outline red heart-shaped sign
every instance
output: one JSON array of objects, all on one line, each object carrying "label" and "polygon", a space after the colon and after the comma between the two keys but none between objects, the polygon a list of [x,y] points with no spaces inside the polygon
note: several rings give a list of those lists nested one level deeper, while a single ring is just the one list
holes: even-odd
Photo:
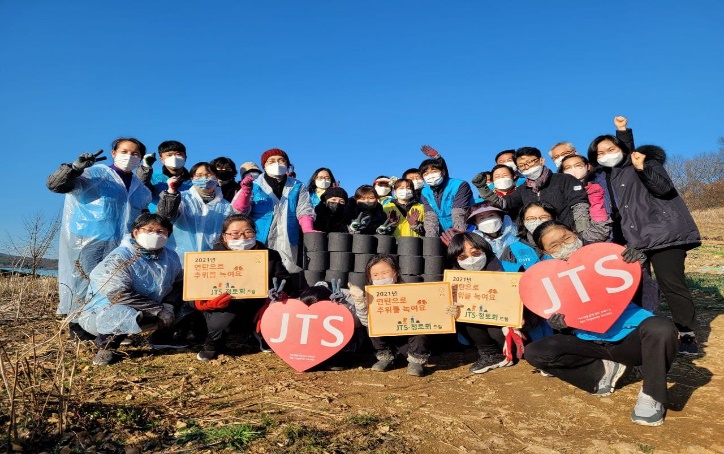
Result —
[{"label": "red heart-shaped sign", "polygon": [[299,300],[290,299],[283,302],[278,302],[270,305],[263,314],[261,321],[262,336],[275,353],[284,361],[299,372],[305,371],[321,363],[341,350],[351,339],[354,333],[354,317],[346,306],[328,301],[321,301],[308,306]]},{"label": "red heart-shaped sign", "polygon": [[641,275],[641,267],[638,262],[630,263],[624,262],[621,256],[624,247],[613,243],[595,243],[581,248],[574,252],[567,261],[554,259],[539,262],[524,272],[520,282],[519,293],[524,305],[533,312],[547,320],[553,313],[564,313],[565,323],[570,327],[603,334],[611,327],[631,301],[639,286]]}]

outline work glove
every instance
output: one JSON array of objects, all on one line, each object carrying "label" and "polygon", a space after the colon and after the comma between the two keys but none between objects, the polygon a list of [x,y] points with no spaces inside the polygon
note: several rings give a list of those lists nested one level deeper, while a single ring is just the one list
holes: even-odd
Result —
[{"label": "work glove", "polygon": [[515,346],[515,357],[518,359],[522,359],[524,352],[524,341],[526,338],[524,334],[522,334],[520,330],[516,328],[507,327],[503,327],[502,331],[505,336],[505,339],[503,349],[503,353],[506,357],[506,361],[512,362],[514,358],[513,346]]},{"label": "work glove", "polygon": [[430,146],[428,145],[423,145],[421,148],[422,153],[432,159],[439,159],[441,156],[439,152]]},{"label": "work glove", "polygon": [[440,237],[441,240],[445,245],[447,247],[454,236],[460,233],[465,233],[461,230],[460,230],[452,228],[444,231]]},{"label": "work glove", "polygon": [[388,219],[379,227],[377,228],[376,232],[381,235],[388,234],[392,232],[395,229],[399,222],[399,218],[396,211],[391,210],[388,215]]},{"label": "work glove", "polygon": [[330,301],[340,304],[345,302],[346,298],[344,294],[341,290],[341,279],[332,279],[331,282],[332,289],[332,293],[330,296]]},{"label": "work glove", "polygon": [[368,308],[367,303],[363,289],[353,284],[349,284],[349,290],[350,296],[353,302],[355,307],[355,312],[360,322],[364,326],[368,326]]},{"label": "work glove", "polygon": [[371,219],[371,215],[364,213],[360,213],[358,217],[350,223],[350,229],[354,232],[352,233],[357,233],[366,227],[369,223]]},{"label": "work glove", "polygon": [[449,316],[454,317],[455,319],[459,318],[461,312],[461,308],[465,305],[458,303],[454,303],[453,305],[447,306],[445,308],[445,314]]},{"label": "work glove", "polygon": [[633,263],[638,261],[642,265],[646,262],[647,256],[642,252],[634,248],[626,247],[621,255],[625,263]]},{"label": "work glove", "polygon": [[413,209],[408,212],[407,219],[408,223],[411,228],[414,228],[417,224],[419,220],[420,215],[420,211],[416,209]]},{"label": "work glove", "polygon": [[196,300],[194,303],[195,308],[200,311],[215,310],[226,308],[229,304],[232,299],[232,295],[225,293],[211,300]]},{"label": "work glove", "polygon": [[561,313],[556,313],[551,315],[547,322],[552,329],[560,331],[566,329],[568,327],[564,320],[565,319],[565,315]]},{"label": "work glove", "polygon": [[152,154],[148,154],[144,155],[143,160],[143,167],[149,168],[153,167],[152,166],[157,160],[155,153],[150,153]]},{"label": "work glove", "polygon": [[273,284],[272,288],[269,290],[268,295],[270,302],[274,302],[279,301],[286,299],[286,294],[283,293],[283,289],[286,283],[286,280],[282,280],[281,283],[278,283],[278,278],[274,277],[272,282]]},{"label": "work glove", "polygon": [[250,174],[243,178],[241,182],[241,187],[252,188],[254,179],[254,177]]},{"label": "work glove", "polygon": [[87,168],[92,166],[94,163],[102,161],[107,159],[107,156],[99,157],[103,152],[102,148],[95,153],[84,153],[79,156],[72,164],[72,168],[78,171],[82,171]]},{"label": "work glove", "polygon": [[177,192],[180,185],[180,183],[178,177],[170,177],[167,181],[168,188],[168,192],[172,194]]},{"label": "work glove", "polygon": [[168,328],[172,326],[175,319],[174,311],[174,307],[170,304],[164,303],[162,309],[157,316],[158,321],[157,325],[157,329],[163,329]]}]

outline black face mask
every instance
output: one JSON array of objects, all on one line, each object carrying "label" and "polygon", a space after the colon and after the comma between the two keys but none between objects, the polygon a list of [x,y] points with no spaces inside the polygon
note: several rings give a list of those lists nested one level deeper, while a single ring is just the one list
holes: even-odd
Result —
[{"label": "black face mask", "polygon": [[340,204],[339,202],[329,202],[327,203],[326,204],[327,208],[329,209],[331,213],[336,213],[343,210],[344,208],[344,204]]},{"label": "black face mask", "polygon": [[357,202],[358,208],[363,211],[370,211],[376,207],[377,203],[378,202]]},{"label": "black face mask", "polygon": [[233,179],[235,175],[233,170],[217,170],[217,176],[220,181],[229,181]]}]

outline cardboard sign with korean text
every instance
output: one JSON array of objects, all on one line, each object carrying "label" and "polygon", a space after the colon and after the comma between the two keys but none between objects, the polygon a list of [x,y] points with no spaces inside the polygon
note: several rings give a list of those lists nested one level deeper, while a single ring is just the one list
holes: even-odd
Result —
[{"label": "cardboard sign with korean text", "polygon": [[250,250],[246,251],[221,251],[187,252],[184,256],[184,270],[183,299],[188,301],[197,300],[208,300],[224,293],[229,293],[235,299],[266,298],[268,291],[268,252],[264,250]]},{"label": "cardboard sign with korean text", "polygon": [[520,296],[526,306],[533,312],[546,319],[557,312],[565,315],[565,323],[570,327],[603,334],[612,326],[632,300],[639,286],[642,271],[639,262],[627,263],[620,257],[625,247],[612,243],[595,243],[576,250],[567,260],[545,260],[534,265],[524,272],[520,284]]},{"label": "cardboard sign with korean text", "polygon": [[428,283],[379,285],[366,286],[365,290],[368,305],[369,337],[455,333],[455,319],[446,313],[446,307],[452,306],[452,296],[450,284],[446,282],[432,282]]},{"label": "cardboard sign with korean text", "polygon": [[522,323],[523,305],[519,295],[519,283],[523,273],[495,272],[489,271],[445,270],[444,275],[444,281],[449,282],[452,288],[453,302],[464,305],[460,310],[460,315],[456,321],[463,322],[498,326],[521,327]]},{"label": "cardboard sign with korean text", "polygon": [[323,362],[344,348],[354,335],[354,317],[346,306],[329,301],[320,301],[308,306],[300,300],[289,299],[270,304],[261,318],[261,334],[268,344],[279,357],[298,372],[303,372]]}]

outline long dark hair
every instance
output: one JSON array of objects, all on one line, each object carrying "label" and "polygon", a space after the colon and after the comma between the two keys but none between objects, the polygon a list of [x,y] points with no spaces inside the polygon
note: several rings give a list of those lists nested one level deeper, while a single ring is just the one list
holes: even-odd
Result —
[{"label": "long dark hair", "polygon": [[331,182],[330,183],[330,187],[336,183],[336,180],[331,170],[327,168],[322,167],[317,169],[312,175],[307,185],[309,194],[313,194],[317,188],[315,181],[318,175],[322,171],[326,171],[329,173]]},{"label": "long dark hair", "polygon": [[534,201],[525,205],[520,211],[518,217],[516,221],[517,229],[517,236],[524,239],[528,237],[528,232],[524,224],[525,213],[529,208],[534,207],[538,207],[544,210],[551,215],[553,221],[556,219],[558,215],[556,209],[550,204],[544,201]]},{"label": "long dark hair", "polygon": [[616,146],[620,148],[624,154],[624,159],[630,152],[627,146],[620,140],[616,137],[612,135],[606,134],[608,135],[601,135],[597,137],[593,140],[589,146],[587,154],[589,162],[594,166],[598,166],[597,155],[598,157],[598,145],[605,140],[609,140]]},{"label": "long dark hair", "polygon": [[468,242],[484,252],[486,256],[486,262],[490,263],[497,259],[490,246],[480,235],[470,232],[464,232],[456,235],[452,238],[448,246],[446,259],[447,263],[447,268],[458,270],[463,269],[459,266],[457,258],[464,250],[465,243]]},{"label": "long dark hair", "polygon": [[248,215],[244,214],[232,214],[227,217],[224,221],[222,225],[221,231],[214,245],[220,245],[227,249],[226,243],[223,240],[223,235],[229,227],[233,222],[241,221],[246,222],[255,233],[257,232],[257,227],[254,220]]}]

